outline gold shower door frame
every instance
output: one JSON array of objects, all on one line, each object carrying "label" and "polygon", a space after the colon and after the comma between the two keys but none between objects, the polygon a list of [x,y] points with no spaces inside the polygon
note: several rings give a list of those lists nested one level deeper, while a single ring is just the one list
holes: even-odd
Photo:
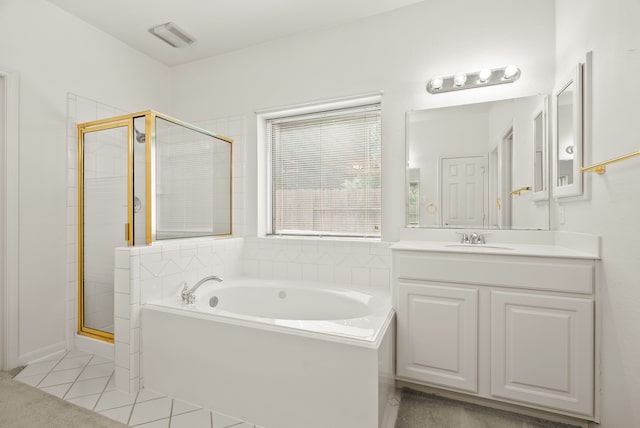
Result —
[{"label": "gold shower door frame", "polygon": [[78,330],[78,334],[111,343],[114,343],[114,334],[85,326],[84,307],[84,211],[84,143],[85,135],[89,133],[119,128],[127,128],[127,222],[125,226],[125,239],[130,247],[133,243],[133,119],[139,115],[133,115],[121,116],[77,125],[78,133]]},{"label": "gold shower door frame", "polygon": [[[230,144],[230,207],[233,206],[233,169],[234,159],[233,140],[163,114],[150,110],[142,112],[135,113],[79,124],[77,125],[78,135],[78,326],[77,330],[78,334],[111,343],[114,343],[114,334],[84,326],[84,264],[83,255],[84,247],[83,243],[84,235],[84,136],[88,133],[116,128],[127,127],[128,151],[128,175],[126,240],[129,246],[134,245],[134,220],[133,216],[134,180],[133,150],[134,144],[134,119],[145,117],[145,233],[147,246],[154,241],[154,235],[152,213],[154,209],[154,189],[152,165],[152,147],[155,142],[156,118],[160,118],[192,130],[226,142]],[[222,234],[216,236],[232,236],[232,223],[229,223],[229,234]]]}]

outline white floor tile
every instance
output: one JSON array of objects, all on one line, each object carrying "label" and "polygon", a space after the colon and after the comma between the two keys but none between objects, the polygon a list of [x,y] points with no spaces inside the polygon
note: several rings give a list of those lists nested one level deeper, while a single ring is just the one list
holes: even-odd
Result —
[{"label": "white floor tile", "polygon": [[97,404],[95,408],[96,411],[101,411],[111,409],[128,405],[131,405],[135,402],[136,394],[129,394],[119,391],[116,390],[112,391],[108,391],[103,393]]},{"label": "white floor tile", "polygon": [[19,380],[24,377],[28,377],[33,376],[39,374],[46,374],[50,372],[56,365],[59,362],[57,361],[49,361],[31,364],[24,368],[14,379]]},{"label": "white floor tile", "polygon": [[85,355],[83,356],[79,356],[70,358],[66,357],[59,362],[53,369],[54,372],[71,369],[80,368],[84,368],[89,361],[93,357],[90,355]]},{"label": "white floor tile", "polygon": [[114,366],[113,362],[102,363],[104,364],[94,365],[90,365],[85,367],[78,380],[84,380],[102,377],[106,377],[110,376],[114,371]]},{"label": "white floor tile", "polygon": [[202,409],[200,410],[194,411],[171,417],[171,428],[211,428],[211,412],[207,410]]},{"label": "white floor tile", "polygon": [[141,428],[168,428],[169,426],[169,418],[165,418],[167,419],[163,419],[142,424],[136,425],[136,428],[140,427]]},{"label": "white floor tile", "polygon": [[153,400],[158,398],[165,397],[165,395],[146,389],[143,389],[139,391],[138,396],[136,402],[138,403],[146,401]]},{"label": "white floor tile", "polygon": [[14,379],[23,383],[27,384],[31,386],[37,386],[40,381],[47,375],[46,373],[42,373],[34,376],[30,376],[18,378],[17,375]]},{"label": "white floor tile", "polygon": [[93,395],[88,395],[76,398],[66,399],[65,397],[65,401],[69,402],[88,409],[92,411],[97,401],[101,394],[91,394]]},{"label": "white floor tile", "polygon": [[62,352],[38,360],[33,363],[52,362],[57,362],[61,360],[66,354],[66,352]]},{"label": "white floor tile", "polygon": [[164,418],[168,418],[170,416],[171,406],[171,399],[167,397],[163,397],[158,399],[135,404],[129,424],[132,426]]},{"label": "white floor tile", "polygon": [[70,350],[64,357],[64,358],[68,358],[81,357],[87,356],[91,357],[93,354],[78,350]]},{"label": "white floor tile", "polygon": [[114,391],[116,390],[115,380],[115,376],[113,375],[112,375],[106,387],[105,388],[105,392]]},{"label": "white floor tile", "polygon": [[65,395],[70,388],[72,384],[73,383],[68,383],[60,385],[59,385],[42,388],[43,387],[39,388],[43,391],[58,397],[61,398]]},{"label": "white floor tile", "polygon": [[130,406],[125,406],[113,409],[103,411],[99,412],[101,414],[109,418],[125,424],[128,422],[133,406],[129,405]]},{"label": "white floor tile", "polygon": [[69,399],[89,395],[102,393],[109,379],[108,377],[104,377],[100,378],[92,379],[80,381],[76,381],[69,391],[65,397],[65,399]]},{"label": "white floor tile", "polygon": [[173,416],[200,409],[202,407],[176,399],[173,400],[172,416]]},{"label": "white floor tile", "polygon": [[250,425],[245,423],[241,420],[225,415],[217,413],[218,412],[213,412],[213,428],[226,428],[230,427],[239,428],[243,428],[247,427],[254,428]]},{"label": "white floor tile", "polygon": [[74,382],[80,373],[83,370],[79,368],[75,369],[53,372],[47,375],[38,386],[41,388],[51,386]]},{"label": "white floor tile", "polygon": [[128,394],[116,390],[113,360],[79,351],[71,351],[63,358],[55,358],[49,361],[43,361],[30,365],[21,371],[16,380],[34,386],[48,393],[63,398],[69,402],[97,412],[109,418],[131,426],[151,428],[191,428],[254,428],[254,425],[226,415],[213,412],[190,403],[168,397],[154,391],[144,389],[135,394]]},{"label": "white floor tile", "polygon": [[95,355],[89,362],[89,366],[97,365],[107,363],[113,363],[113,359],[106,358],[98,355]]}]

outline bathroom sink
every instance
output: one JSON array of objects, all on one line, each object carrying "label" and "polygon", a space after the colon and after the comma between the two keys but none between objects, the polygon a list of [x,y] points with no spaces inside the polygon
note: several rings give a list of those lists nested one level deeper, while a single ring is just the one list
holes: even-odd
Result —
[{"label": "bathroom sink", "polygon": [[483,244],[448,244],[444,247],[453,248],[460,248],[478,250],[504,250],[511,251],[515,249],[501,246],[495,246]]}]

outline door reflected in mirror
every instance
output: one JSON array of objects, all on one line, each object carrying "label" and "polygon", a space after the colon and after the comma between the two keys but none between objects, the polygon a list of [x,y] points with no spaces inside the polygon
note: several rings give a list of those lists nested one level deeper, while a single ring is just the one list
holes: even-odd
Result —
[{"label": "door reflected in mirror", "polygon": [[[548,139],[544,138],[547,110],[547,97],[543,95],[408,112],[407,117],[407,226],[412,227],[507,229],[549,229],[549,203],[539,203],[543,199],[539,193],[546,189],[548,169],[546,159]],[[534,120],[541,113],[541,120]]]}]

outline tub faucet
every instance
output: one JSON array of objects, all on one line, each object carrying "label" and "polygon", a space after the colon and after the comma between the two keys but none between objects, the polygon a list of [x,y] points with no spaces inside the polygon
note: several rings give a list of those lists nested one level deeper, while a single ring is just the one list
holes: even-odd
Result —
[{"label": "tub faucet", "polygon": [[183,283],[184,285],[182,289],[181,294],[182,301],[190,304],[194,303],[196,298],[195,291],[204,283],[211,280],[214,280],[218,282],[222,282],[223,278],[215,275],[211,275],[203,278],[196,283],[193,287],[189,288],[185,281]]}]

